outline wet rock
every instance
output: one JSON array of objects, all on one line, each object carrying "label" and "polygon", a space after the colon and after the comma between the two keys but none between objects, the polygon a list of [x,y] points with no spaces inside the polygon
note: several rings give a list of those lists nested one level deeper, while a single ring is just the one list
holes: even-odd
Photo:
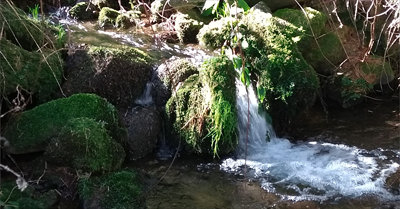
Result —
[{"label": "wet rock", "polygon": [[153,106],[154,107],[137,107],[133,108],[131,112],[129,112],[125,118],[125,122],[128,132],[128,155],[129,159],[134,160],[143,157],[148,154],[152,152],[156,147],[157,143],[160,138],[163,123],[162,118],[157,108]]},{"label": "wet rock", "polygon": [[365,75],[364,77],[370,84],[375,85],[379,84],[384,85],[390,83],[395,77],[390,63],[386,61],[384,57],[381,57],[373,55],[368,57],[365,61],[366,62],[360,62],[358,66],[362,71]]},{"label": "wet rock", "polygon": [[169,5],[178,11],[182,13],[186,13],[186,11],[190,10],[196,7],[202,7],[206,0],[192,0],[188,1],[184,0],[170,0],[169,3]]},{"label": "wet rock", "polygon": [[385,183],[385,187],[395,194],[400,195],[400,167],[395,173],[391,175],[387,178]]},{"label": "wet rock", "polygon": [[150,63],[150,57],[145,53],[135,48],[126,46],[118,48],[110,48],[97,47],[79,48],[72,53],[67,59],[67,65],[65,71],[65,75],[66,79],[62,86],[63,91],[67,95],[71,95],[77,93],[95,93],[107,99],[119,108],[126,108],[132,105],[135,100],[141,95],[147,82],[151,78],[152,66]]},{"label": "wet rock", "polygon": [[119,11],[113,9],[108,7],[103,7],[100,12],[99,15],[98,20],[99,26],[103,28],[109,26],[115,26],[116,24],[116,20],[119,15],[120,15]]}]

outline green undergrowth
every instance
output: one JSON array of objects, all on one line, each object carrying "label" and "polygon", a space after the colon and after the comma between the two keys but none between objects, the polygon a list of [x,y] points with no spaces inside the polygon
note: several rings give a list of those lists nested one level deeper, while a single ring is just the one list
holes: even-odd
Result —
[{"label": "green undergrowth", "polygon": [[102,172],[115,170],[119,168],[123,162],[125,155],[124,148],[111,137],[109,135],[105,126],[105,122],[87,118],[73,118],[64,126],[57,137],[51,141],[46,150],[45,156],[50,162],[65,166],[69,166],[80,171],[92,173],[93,172]]},{"label": "green undergrowth", "polygon": [[127,133],[120,120],[116,108],[109,103],[105,99],[93,94],[76,94],[66,98],[58,99],[38,106],[31,110],[26,111],[11,120],[5,130],[4,137],[9,140],[10,144],[8,151],[12,153],[24,153],[38,151],[44,151],[48,143],[53,139],[57,137],[62,129],[70,119],[83,117],[90,118],[98,122],[104,123],[107,133],[115,140],[123,144],[127,138]]},{"label": "green undergrowth", "polygon": [[236,98],[235,77],[236,73],[230,60],[225,57],[216,57],[207,60],[202,64],[199,75],[193,75],[189,77],[167,103],[166,108],[169,120],[173,125],[173,131],[177,134],[188,144],[191,151],[198,153],[217,155],[227,153],[233,150],[237,144],[237,133]]},{"label": "green undergrowth", "polygon": [[1,80],[0,85],[1,96],[5,97],[12,93],[17,92],[17,89],[23,92],[28,92],[35,95],[37,102],[42,103],[48,101],[52,98],[52,94],[58,90],[61,81],[64,63],[59,52],[44,49],[43,53],[35,52],[31,52],[21,48],[5,39],[0,39],[1,46],[0,51],[3,57],[0,63]]},{"label": "green undergrowth", "polygon": [[78,192],[80,197],[83,201],[84,205],[94,203],[96,208],[111,209],[117,208],[120,209],[134,209],[143,208],[142,187],[141,181],[139,175],[134,171],[126,170],[110,173],[102,176],[94,177],[84,178],[79,181],[78,188]]},{"label": "green undergrowth", "polygon": [[0,16],[0,21],[2,24],[2,31],[5,35],[6,39],[10,40],[13,43],[27,50],[31,51],[35,51],[39,49],[45,48],[49,49],[57,49],[64,46],[66,40],[66,36],[60,36],[64,30],[63,28],[53,26],[44,21],[28,17],[26,13],[22,10],[18,8],[9,1],[2,1],[0,4],[1,15]]}]

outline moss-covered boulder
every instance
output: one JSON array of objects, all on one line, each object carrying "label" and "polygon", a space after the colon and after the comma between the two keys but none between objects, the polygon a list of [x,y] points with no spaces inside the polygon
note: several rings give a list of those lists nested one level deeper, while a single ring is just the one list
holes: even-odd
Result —
[{"label": "moss-covered boulder", "polygon": [[116,10],[108,7],[103,7],[100,12],[99,15],[98,19],[98,23],[100,27],[105,27],[110,26],[114,27],[116,24],[117,17],[120,15],[119,11]]},{"label": "moss-covered boulder", "polygon": [[95,93],[106,99],[119,108],[125,108],[131,106],[135,100],[142,94],[147,82],[151,77],[152,70],[151,59],[146,53],[136,48],[125,46],[118,48],[110,48],[89,46],[89,48],[84,48],[76,51],[68,57],[65,72],[66,80],[61,87],[66,95],[71,95],[77,93]]},{"label": "moss-covered boulder", "polygon": [[87,179],[81,179],[78,186],[79,196],[83,203],[83,208],[112,209],[116,208],[121,209],[135,209],[144,208],[144,199],[142,196],[143,187],[139,175],[133,171],[124,170],[107,174],[107,175],[96,177],[90,177]]},{"label": "moss-covered boulder", "polygon": [[[2,1],[0,4],[0,10],[2,15],[0,15],[0,22],[5,23],[2,27],[2,33],[6,35],[4,37],[20,47],[30,51],[34,51],[45,48],[47,49],[51,49],[63,47],[66,40],[65,33],[64,29],[60,27],[55,27],[50,25],[44,21],[28,17],[26,13],[22,10],[16,7],[11,3],[13,1]],[[4,49],[3,45],[1,48]]]},{"label": "moss-covered boulder", "polygon": [[51,140],[57,138],[60,132],[70,119],[83,117],[90,118],[98,122],[102,122],[108,133],[113,139],[121,143],[125,143],[127,138],[126,130],[119,119],[118,111],[114,107],[104,99],[94,94],[77,94],[70,97],[56,100],[38,106],[31,110],[24,112],[9,122],[4,132],[4,136],[8,141],[8,145],[4,148],[10,153],[17,154],[41,151],[44,151]]},{"label": "moss-covered boulder", "polygon": [[342,46],[342,44],[337,34],[333,32],[329,32],[318,38],[316,43],[315,41],[310,42],[310,50],[304,51],[302,53],[304,58],[314,69],[317,72],[324,75],[333,75],[338,66],[346,59],[346,54]]},{"label": "moss-covered boulder", "polygon": [[231,37],[231,28],[236,26],[238,22],[236,19],[229,17],[214,21],[213,21],[201,28],[197,36],[200,45],[205,46],[206,46],[212,49],[216,49],[221,47],[224,45],[225,41],[230,39]]},{"label": "moss-covered boulder", "polygon": [[384,57],[376,56],[377,55],[373,55],[368,57],[365,61],[365,62],[358,63],[358,66],[365,75],[365,79],[371,84],[374,85],[381,84],[379,85],[384,85],[390,83],[395,77],[394,72],[391,66],[390,62],[386,61]]},{"label": "moss-covered boulder", "polygon": [[137,24],[140,20],[140,11],[127,11],[129,12],[122,13],[117,16],[115,26],[118,28],[126,28],[124,29],[134,26],[138,25]]},{"label": "moss-covered boulder", "polygon": [[93,0],[89,1],[94,5],[100,10],[105,7],[108,7],[114,9],[120,9],[119,6],[118,1],[114,0]]},{"label": "moss-covered boulder", "polygon": [[175,21],[175,30],[181,43],[196,43],[198,42],[196,37],[199,32],[199,30],[203,27],[203,23],[191,18],[188,14],[177,13]]},{"label": "moss-covered boulder", "polygon": [[201,67],[199,76],[196,74],[189,77],[171,98],[167,103],[166,108],[168,116],[168,124],[172,125],[171,129],[176,134],[188,145],[187,147],[191,152],[216,155],[231,152],[236,147],[238,140],[237,135],[236,96],[235,79],[236,73],[230,60],[225,57],[216,57],[205,61]]},{"label": "moss-covered boulder", "polygon": [[73,118],[62,128],[58,136],[50,142],[46,149],[45,156],[49,162],[64,166],[68,166],[81,171],[90,173],[95,172],[104,172],[119,169],[125,157],[124,148],[109,135],[104,122],[95,120],[90,118]]},{"label": "moss-covered boulder", "polygon": [[42,53],[38,52],[31,52],[21,48],[7,40],[3,38],[0,41],[1,46],[0,51],[2,54],[0,65],[0,76],[1,80],[0,91],[1,97],[6,97],[11,94],[18,91],[31,94],[35,96],[37,102],[42,103],[50,100],[53,94],[59,89],[64,65],[64,61],[61,57],[60,53],[50,50],[43,50]]},{"label": "moss-covered boulder", "polygon": [[80,2],[73,6],[69,11],[69,16],[75,19],[80,20],[89,20],[97,17],[98,13],[95,6],[92,4],[88,4],[88,2]]},{"label": "moss-covered boulder", "polygon": [[304,33],[296,37],[300,39],[298,42],[298,49],[302,54],[304,58],[314,69],[317,72],[324,75],[333,75],[338,65],[346,59],[346,55],[338,35],[334,32],[327,32],[325,25],[327,21],[327,17],[323,13],[309,7],[305,7],[304,11],[299,9],[282,9],[275,12],[273,15],[289,22],[304,32]]}]

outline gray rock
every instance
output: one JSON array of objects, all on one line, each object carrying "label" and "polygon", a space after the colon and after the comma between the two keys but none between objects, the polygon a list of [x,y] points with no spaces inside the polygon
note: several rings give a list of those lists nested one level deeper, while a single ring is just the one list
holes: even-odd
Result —
[{"label": "gray rock", "polygon": [[130,160],[134,160],[143,157],[148,154],[152,152],[156,147],[162,128],[162,119],[160,114],[154,106],[152,107],[135,107],[129,112],[125,118],[125,123],[127,127],[128,133],[128,156]]},{"label": "gray rock", "polygon": [[257,10],[264,13],[271,13],[271,9],[269,8],[265,2],[261,1],[259,2],[252,7],[251,9],[257,11]]}]

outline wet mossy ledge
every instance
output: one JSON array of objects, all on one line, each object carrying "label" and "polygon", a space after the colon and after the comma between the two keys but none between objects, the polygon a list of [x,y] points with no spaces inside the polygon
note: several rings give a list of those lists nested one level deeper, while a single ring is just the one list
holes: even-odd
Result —
[{"label": "wet mossy ledge", "polygon": [[[72,119],[79,118],[88,118],[102,124],[106,130],[106,133],[113,139],[123,145],[127,139],[127,133],[120,119],[116,108],[104,99],[94,94],[76,94],[66,98],[58,99],[38,106],[31,110],[26,111],[13,117],[8,123],[3,136],[8,140],[5,147],[6,151],[13,154],[20,154],[41,151],[45,151],[48,144],[53,140],[59,137],[63,138],[60,133],[68,134],[67,130],[62,131],[64,126]],[[78,137],[82,137],[82,133],[78,132]],[[88,123],[88,125],[95,125]]]},{"label": "wet mossy ledge", "polygon": [[84,208],[91,208],[112,209],[116,208],[121,209],[138,209],[145,208],[144,205],[143,187],[141,179],[137,172],[130,170],[123,170],[121,171],[113,172],[102,176],[85,178],[80,179],[78,186],[79,197],[83,203]]},{"label": "wet mossy ledge", "polygon": [[215,156],[228,153],[236,148],[238,142],[237,127],[236,102],[236,89],[235,84],[236,72],[231,61],[226,57],[222,56],[208,59],[202,65],[198,74],[192,75],[184,81],[166,104],[166,108],[168,124],[172,124],[170,128],[178,140],[182,140],[188,150],[195,153]]}]

